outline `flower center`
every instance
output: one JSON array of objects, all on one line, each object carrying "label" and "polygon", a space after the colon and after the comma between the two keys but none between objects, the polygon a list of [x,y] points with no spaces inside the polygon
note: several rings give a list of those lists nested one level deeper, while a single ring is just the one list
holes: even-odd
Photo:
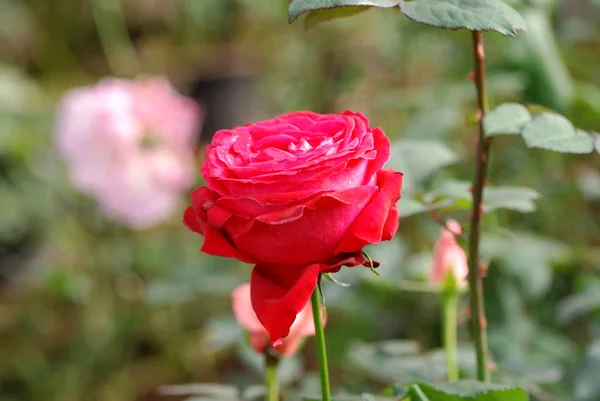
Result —
[{"label": "flower center", "polygon": [[161,139],[158,135],[151,133],[144,133],[140,141],[140,148],[144,150],[152,150],[158,147],[161,143]]}]

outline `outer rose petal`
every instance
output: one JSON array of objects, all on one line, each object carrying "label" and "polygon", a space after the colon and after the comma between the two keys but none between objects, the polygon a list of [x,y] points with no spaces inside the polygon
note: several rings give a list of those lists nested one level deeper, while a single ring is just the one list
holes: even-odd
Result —
[{"label": "outer rose petal", "polygon": [[251,276],[251,298],[253,308],[259,320],[269,333],[272,343],[275,344],[288,335],[297,315],[306,305],[317,284],[320,268],[320,264],[312,264],[302,267],[256,265]]},{"label": "outer rose petal", "polygon": [[207,225],[205,233],[204,232],[205,238],[201,251],[212,255],[233,258],[235,258],[243,262],[250,263],[256,263],[254,259],[235,248],[231,243],[224,235],[222,231],[213,228]]},{"label": "outer rose petal", "polygon": [[300,266],[316,262],[326,261],[332,258],[340,238],[346,233],[353,222],[377,192],[377,188],[373,186],[364,186],[343,191],[328,193],[316,199],[311,199],[305,204],[293,208],[293,214],[286,214],[287,220],[283,219],[285,210],[269,215],[264,215],[242,226],[234,226],[237,222],[233,221],[224,228],[230,235],[233,241],[242,252],[265,264],[276,265]]},{"label": "outer rose petal", "polygon": [[356,219],[336,248],[336,254],[347,252],[354,252],[360,250],[367,245],[377,243],[383,240],[392,238],[398,228],[397,213],[397,203],[400,197],[402,182],[402,174],[389,169],[378,172],[379,191],[373,198]]},{"label": "outer rose petal", "polygon": [[[280,344],[285,336],[295,337],[296,324],[294,322],[299,314],[307,305],[309,299],[316,287],[319,273],[336,272],[343,266],[353,267],[368,264],[361,252],[350,254],[343,254],[325,263],[302,266],[288,266],[256,265],[251,275],[251,296],[253,308],[259,320],[269,333],[272,344]],[[306,322],[299,325],[298,329],[303,333],[313,333],[315,327]],[[374,262],[376,268],[379,264]]]}]

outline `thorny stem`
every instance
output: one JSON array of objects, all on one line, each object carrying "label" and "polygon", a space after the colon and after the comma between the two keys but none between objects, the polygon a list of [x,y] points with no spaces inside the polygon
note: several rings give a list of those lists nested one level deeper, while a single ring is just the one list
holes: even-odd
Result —
[{"label": "thorny stem", "polygon": [[471,316],[472,334],[475,340],[477,363],[477,377],[480,381],[489,382],[487,332],[487,322],[485,317],[482,278],[479,262],[480,225],[482,210],[483,190],[485,185],[489,154],[490,141],[484,137],[483,118],[489,108],[485,75],[485,63],[484,48],[482,32],[473,31],[472,36],[474,56],[474,80],[477,91],[478,110],[477,114],[479,131],[476,158],[475,175],[472,188],[473,206],[472,205],[468,260],[469,274],[469,282],[471,293]]},{"label": "thorny stem", "polygon": [[317,286],[311,297],[311,303],[315,329],[315,337],[317,345],[318,359],[319,363],[321,384],[322,397],[322,401],[331,401],[327,356],[325,339],[323,327],[323,321],[321,311],[319,292],[319,286]]}]

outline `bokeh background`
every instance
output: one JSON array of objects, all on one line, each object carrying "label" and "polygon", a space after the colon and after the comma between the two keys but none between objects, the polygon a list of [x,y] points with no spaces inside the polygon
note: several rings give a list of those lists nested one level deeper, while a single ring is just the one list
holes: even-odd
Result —
[{"label": "bokeh background", "polygon": [[[53,145],[57,103],[66,90],[93,84],[105,76],[166,75],[180,92],[196,98],[208,111],[198,145],[198,167],[202,159],[202,149],[216,130],[302,108],[318,112],[361,111],[398,143],[392,163],[400,164],[416,189],[429,190],[446,180],[471,180],[475,141],[473,84],[466,79],[472,67],[470,35],[465,31],[441,31],[415,24],[393,10],[374,10],[305,31],[301,22],[287,24],[287,0],[0,0],[0,401],[52,401],[181,400],[190,388],[159,391],[160,385],[188,383],[229,383],[251,395],[253,386],[261,383],[261,361],[245,344],[230,309],[230,290],[249,279],[250,266],[200,254],[201,238],[182,227],[179,212],[168,222],[145,231],[133,231],[108,221],[98,213],[95,202],[73,189]],[[536,400],[597,401],[600,395],[600,155],[569,156],[527,149],[519,138],[503,137],[494,142],[490,175],[492,185],[527,185],[540,193],[534,212],[498,211],[485,216],[483,253],[490,266],[485,285],[491,349],[498,381],[526,386]],[[329,318],[327,330],[333,384],[337,392],[378,392],[393,384],[443,376],[438,298],[404,289],[400,282],[426,279],[432,246],[441,226],[425,213],[402,218],[400,232],[392,242],[370,247],[371,257],[382,262],[381,277],[359,268],[337,274],[350,288],[324,282]],[[522,12],[530,30],[516,38],[485,34],[491,104],[509,101],[537,104],[559,111],[583,129],[600,131],[600,0],[538,0],[510,2]],[[290,391],[317,393],[316,362],[311,338],[301,354],[285,362],[281,375]],[[459,354],[464,375],[472,374],[474,359],[467,344]],[[468,340],[466,301],[462,309],[461,339]],[[428,141],[421,154],[408,145]],[[467,214],[451,215],[465,223]]]}]

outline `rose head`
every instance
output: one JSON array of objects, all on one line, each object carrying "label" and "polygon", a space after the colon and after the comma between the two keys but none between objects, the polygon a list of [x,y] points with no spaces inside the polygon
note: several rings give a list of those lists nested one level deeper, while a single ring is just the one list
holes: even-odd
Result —
[{"label": "rose head", "polygon": [[361,114],[348,111],[340,114],[318,114],[310,112],[295,112],[270,120],[217,132],[206,151],[206,158],[201,172],[208,185],[197,189],[191,194],[192,206],[185,211],[184,221],[188,228],[205,236],[202,251],[218,256],[233,257],[245,262],[256,264],[251,277],[252,303],[258,318],[275,342],[286,336],[297,315],[305,306],[317,283],[319,273],[338,271],[343,265],[352,267],[367,263],[361,253],[364,246],[391,239],[397,230],[399,222],[397,203],[400,197],[402,175],[392,170],[381,170],[390,157],[390,142],[381,129],[370,129],[368,119]]},{"label": "rose head", "polygon": [[74,187],[96,198],[103,213],[113,220],[134,228],[140,229],[149,227],[172,216],[180,204],[180,197],[193,181],[195,160],[193,146],[199,131],[203,113],[194,101],[178,94],[165,79],[157,78],[135,81],[108,78],[91,87],[73,89],[65,95],[59,108],[56,136],[57,149],[69,168],[70,180]]},{"label": "rose head", "polygon": [[[262,353],[266,351],[269,345],[269,334],[258,319],[252,307],[251,300],[250,284],[242,284],[235,289],[232,293],[232,307],[236,320],[240,326],[248,331],[250,344],[256,352]],[[274,347],[277,352],[284,356],[288,357],[292,356],[297,352],[305,337],[315,335],[315,330],[311,305],[308,303],[302,311],[297,316],[290,329],[289,335]]]},{"label": "rose head", "polygon": [[434,246],[432,266],[430,272],[430,281],[435,284],[442,285],[447,276],[448,272],[452,272],[456,283],[460,286],[465,284],[467,278],[468,272],[467,258],[465,252],[456,240],[455,235],[460,235],[462,231],[460,224],[454,220],[449,220],[446,224],[447,228],[443,227],[437,240]]}]

